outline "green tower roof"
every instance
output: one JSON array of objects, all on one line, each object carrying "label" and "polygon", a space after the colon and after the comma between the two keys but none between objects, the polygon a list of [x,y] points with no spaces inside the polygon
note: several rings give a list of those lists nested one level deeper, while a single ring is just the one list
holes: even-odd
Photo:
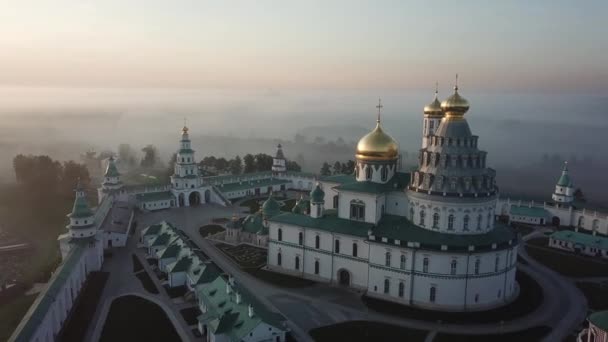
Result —
[{"label": "green tower roof", "polygon": [[280,213],[280,205],[274,198],[272,192],[270,192],[269,198],[265,201],[262,207],[262,211],[265,217],[271,217],[279,213]]},{"label": "green tower roof", "polygon": [[566,187],[570,187],[572,186],[572,182],[569,176],[568,172],[567,163],[565,163],[562,173],[557,183],[557,185]]},{"label": "green tower roof", "polygon": [[93,213],[88,204],[84,190],[79,181],[76,190],[76,196],[73,207],[72,211],[69,215],[69,217],[76,218],[83,218],[93,216]]},{"label": "green tower roof", "polygon": [[115,164],[114,159],[115,158],[111,157],[110,156],[107,168],[105,173],[105,177],[119,177],[120,175]]},{"label": "green tower roof", "polygon": [[310,194],[311,202],[315,203],[319,203],[324,201],[324,197],[325,193],[324,192],[321,188],[319,183],[317,183],[316,187],[312,190]]},{"label": "green tower roof", "polygon": [[608,331],[608,311],[599,311],[591,314],[588,318],[589,322],[590,322],[601,329]]}]

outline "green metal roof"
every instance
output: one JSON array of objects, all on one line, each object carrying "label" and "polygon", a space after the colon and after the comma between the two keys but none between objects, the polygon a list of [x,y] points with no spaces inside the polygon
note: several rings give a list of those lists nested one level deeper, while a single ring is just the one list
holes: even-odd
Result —
[{"label": "green metal roof", "polygon": [[368,230],[374,226],[372,223],[348,220],[348,219],[339,218],[334,210],[326,210],[324,216],[320,218],[313,218],[307,215],[297,214],[286,212],[280,214],[269,219],[270,221],[287,224],[316,229],[335,233],[353,235],[361,237],[367,237]]},{"label": "green metal roof", "polygon": [[274,178],[266,178],[264,179],[260,179],[230,183],[221,184],[215,185],[219,190],[225,193],[235,191],[240,191],[255,188],[263,188],[275,185],[289,184],[292,181]]},{"label": "green metal roof", "polygon": [[292,213],[297,214],[306,214],[308,207],[309,203],[308,201],[303,199],[304,198],[301,198],[298,200],[297,201],[292,209]]},{"label": "green metal roof", "polygon": [[592,313],[588,318],[589,322],[601,329],[605,331],[608,331],[608,310],[604,311],[600,311]]},{"label": "green metal roof", "polygon": [[171,235],[168,233],[163,233],[157,237],[152,244],[152,246],[160,246],[168,244],[171,238]]},{"label": "green metal roof", "polygon": [[279,202],[274,199],[272,191],[271,191],[269,195],[269,198],[263,203],[262,207],[262,211],[265,217],[271,217],[281,212],[280,206]]},{"label": "green metal roof", "polygon": [[565,163],[563,168],[562,173],[559,179],[558,180],[557,185],[567,187],[571,187],[572,185],[572,183],[568,173],[567,163]]},{"label": "green metal roof", "polygon": [[264,228],[263,223],[263,219],[262,215],[258,212],[259,213],[252,214],[247,216],[244,220],[242,226],[244,231],[251,233],[257,233],[263,229]]},{"label": "green metal roof", "polygon": [[174,263],[172,267],[169,267],[169,271],[170,273],[183,272],[187,271],[190,266],[192,263],[192,257],[185,256],[180,259]]},{"label": "green metal roof", "polygon": [[180,149],[179,148],[178,153],[183,154],[192,153],[196,152],[192,149]]},{"label": "green metal roof", "polygon": [[141,202],[150,202],[164,200],[174,200],[175,198],[173,194],[169,191],[164,191],[160,192],[154,192],[138,194],[136,195],[136,199]]},{"label": "green metal roof", "polygon": [[73,270],[80,261],[83,254],[87,249],[86,244],[75,243],[72,248],[61,265],[57,268],[48,282],[45,289],[39,293],[36,299],[27,312],[11,336],[10,340],[18,342],[28,342],[33,340],[33,337],[41,323],[42,323],[53,304],[60,295],[62,295],[61,290],[72,274]]},{"label": "green metal roof", "polygon": [[159,234],[162,228],[163,227],[161,223],[157,224],[155,224],[147,227],[142,231],[144,236],[151,235],[155,235]]},{"label": "green metal roof", "polygon": [[105,173],[105,177],[119,177],[120,175],[115,164],[114,159],[113,157],[110,157],[107,168]]},{"label": "green metal roof", "polygon": [[72,211],[69,215],[69,217],[74,218],[84,218],[93,216],[93,213],[88,204],[85,196],[83,196],[77,195],[75,199]]},{"label": "green metal roof", "polygon": [[410,179],[410,173],[402,173],[398,172],[393,176],[394,177],[385,184],[368,181],[359,182],[355,181],[350,183],[344,183],[335,187],[335,189],[342,191],[346,191],[378,194],[393,191],[402,191],[406,188],[409,183]]},{"label": "green metal roof", "polygon": [[546,218],[550,217],[551,215],[545,208],[541,207],[537,207],[531,206],[533,207],[525,206],[511,205],[510,212],[511,215],[516,215],[533,217]]},{"label": "green metal roof", "polygon": [[375,241],[381,241],[382,237],[393,240],[398,240],[403,244],[410,242],[419,243],[421,248],[436,249],[441,249],[441,246],[449,246],[447,248],[466,249],[470,246],[474,246],[477,248],[491,247],[492,244],[502,245],[512,241],[513,245],[517,243],[517,234],[510,227],[496,222],[493,230],[482,234],[455,234],[443,233],[419,227],[410,222],[407,218],[399,216],[385,214],[372,232],[376,239]]},{"label": "green metal roof", "polygon": [[223,271],[217,266],[213,263],[207,263],[201,273],[197,281],[196,282],[197,286],[199,284],[205,284],[213,281],[223,273]]},{"label": "green metal roof", "polygon": [[320,184],[317,184],[314,188],[310,193],[311,202],[314,203],[320,203],[324,201],[325,192],[322,190]]},{"label": "green metal roof", "polygon": [[341,174],[338,174],[334,175],[321,177],[321,181],[326,182],[340,183],[340,184],[356,182],[354,175]]},{"label": "green metal roof", "polygon": [[175,243],[170,245],[164,249],[160,250],[157,254],[161,259],[170,258],[174,258],[178,256],[180,251],[181,251],[182,247],[181,245]]},{"label": "green metal roof", "polygon": [[583,233],[566,230],[561,230],[563,231],[558,231],[551,234],[550,237],[559,240],[568,241],[585,246],[608,250],[608,238],[601,236]]}]

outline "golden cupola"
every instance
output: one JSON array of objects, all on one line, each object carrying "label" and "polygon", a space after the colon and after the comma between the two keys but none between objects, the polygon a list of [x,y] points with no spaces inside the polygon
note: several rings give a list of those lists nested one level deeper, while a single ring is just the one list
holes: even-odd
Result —
[{"label": "golden cupola", "polygon": [[438,90],[436,85],[435,95],[434,96],[434,100],[429,104],[424,107],[424,114],[431,116],[443,116],[443,111],[441,103],[438,99]]},{"label": "golden cupola", "polygon": [[399,151],[398,142],[382,130],[380,119],[380,110],[383,106],[379,103],[377,107],[379,111],[376,127],[372,131],[361,138],[357,145],[355,158],[359,160],[380,161],[388,161],[398,159],[398,149]]},{"label": "golden cupola", "polygon": [[447,118],[454,117],[462,117],[469,109],[469,104],[467,100],[459,94],[458,90],[459,90],[457,81],[459,76],[456,76],[456,83],[454,87],[454,94],[447,98],[441,103],[441,107],[445,113]]}]

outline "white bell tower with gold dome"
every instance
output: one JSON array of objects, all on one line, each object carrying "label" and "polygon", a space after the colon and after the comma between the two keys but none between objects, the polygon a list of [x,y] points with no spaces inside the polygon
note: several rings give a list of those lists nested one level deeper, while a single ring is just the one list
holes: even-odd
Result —
[{"label": "white bell tower with gold dome", "polygon": [[438,83],[436,83],[436,87],[435,91],[434,100],[429,104],[425,106],[423,110],[424,114],[423,121],[422,144],[422,148],[428,147],[430,138],[435,132],[444,116],[444,112],[441,106],[441,103],[438,98]]}]

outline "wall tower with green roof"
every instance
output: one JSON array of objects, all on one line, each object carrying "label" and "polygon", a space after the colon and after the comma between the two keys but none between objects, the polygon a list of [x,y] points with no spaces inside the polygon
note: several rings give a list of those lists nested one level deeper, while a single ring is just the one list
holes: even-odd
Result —
[{"label": "wall tower with green roof", "polygon": [[574,197],[574,188],[573,183],[570,177],[569,172],[567,165],[567,162],[565,162],[563,167],[562,172],[556,184],[554,192],[552,195],[552,199],[557,203],[563,205],[569,205],[573,203]]}]

